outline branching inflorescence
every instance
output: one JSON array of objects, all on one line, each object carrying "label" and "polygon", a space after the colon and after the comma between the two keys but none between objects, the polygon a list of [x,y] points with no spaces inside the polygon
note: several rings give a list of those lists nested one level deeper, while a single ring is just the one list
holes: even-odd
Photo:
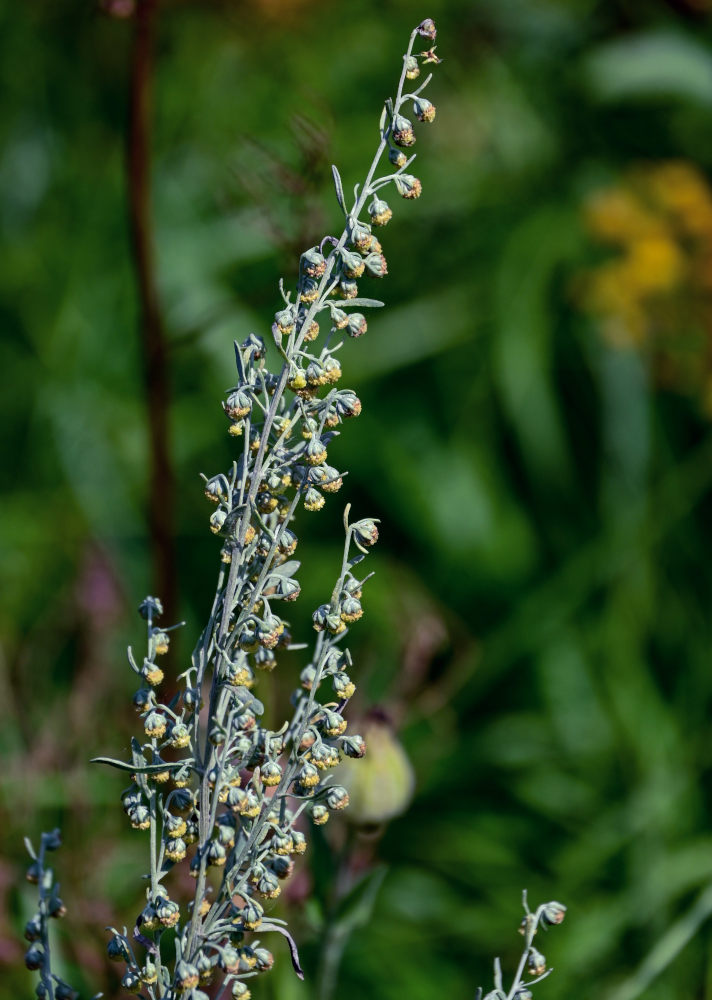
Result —
[{"label": "branching inflorescence", "polygon": [[[360,337],[368,328],[361,309],[383,305],[358,293],[361,276],[384,277],[387,263],[373,229],[386,225],[393,213],[381,194],[389,184],[406,200],[420,197],[421,182],[406,171],[414,158],[403,152],[416,142],[413,124],[402,112],[409,103],[419,122],[432,122],[436,108],[421,95],[431,76],[409,94],[405,84],[419,77],[422,65],[441,62],[434,50],[435,24],[427,18],[411,34],[395,98],[386,102],[379,126],[380,142],[363,184],[356,186],[349,210],[338,170],[333,168],[337,200],[346,220],[343,232],[302,253],[295,298],[279,283],[284,305],[275,315],[272,336],[283,361],[278,373],[267,370],[265,342],[253,333],[235,349],[238,380],[222,404],[241,452],[229,473],[205,477],[205,496],[215,505],[209,529],[222,540],[220,570],[211,612],[176,695],[165,704],[156,693],[164,677],[157,660],[169,650],[171,629],[156,624],[163,611],[159,598],[147,597],[138,608],[147,627],[147,651],[140,664],[130,648],[127,657],[141,684],[132,700],[143,721],[143,739],[132,739],[131,761],[94,758],[130,773],[133,783],[123,792],[123,805],[132,826],[150,834],[146,902],[131,931],[112,928],[107,954],[125,965],[121,984],[129,992],[153,999],[209,1000],[202,987],[213,982],[212,996],[250,1000],[249,979],[271,968],[274,956],[255,936],[277,931],[287,939],[295,971],[301,976],[297,948],[284,922],[267,912],[306,846],[304,819],[319,825],[348,805],[348,790],[330,779],[343,755],[358,759],[367,751],[363,738],[348,732],[344,709],[355,690],[350,652],[342,644],[349,626],[361,618],[364,577],[357,569],[379,537],[374,519],[350,520],[346,505],[343,559],[332,594],[311,616],[318,637],[292,700],[293,716],[275,731],[262,725],[263,705],[252,692],[257,671],[272,671],[279,649],[298,649],[275,605],[299,598],[298,562],[292,558],[299,542],[291,526],[299,506],[317,512],[342,485],[344,474],[326,462],[342,421],[359,415],[362,405],[353,390],[341,388],[340,334]],[[39,972],[38,996],[52,1000],[73,1000],[77,992],[50,971],[49,918],[65,913],[44,854],[59,846],[59,831],[43,835],[38,855],[27,841],[32,860],[27,877],[41,886],[38,910],[26,927],[28,967]],[[530,912],[524,895],[526,945],[509,991],[504,988],[499,960],[495,962],[495,987],[484,1000],[528,1000],[531,986],[548,974],[545,960],[532,943],[538,927],[561,923],[566,908],[553,901]],[[183,909],[163,884],[171,870],[184,863],[196,881],[193,901]],[[426,38],[430,47],[414,55],[417,38]],[[385,152],[392,170],[377,177]]]},{"label": "branching inflorescence", "polygon": [[[362,757],[366,749],[363,738],[348,733],[343,709],[354,692],[349,651],[341,644],[349,626],[361,617],[363,577],[357,569],[379,537],[372,519],[351,520],[346,506],[343,561],[330,598],[312,614],[317,639],[293,700],[294,716],[275,731],[260,724],[264,707],[252,691],[257,671],[272,671],[279,649],[297,649],[276,606],[299,597],[297,537],[291,526],[299,506],[315,512],[342,486],[343,474],[326,462],[342,421],[360,414],[361,404],[353,390],[341,388],[340,335],[360,336],[367,331],[362,309],[383,304],[359,295],[357,283],[362,276],[381,278],[387,274],[386,260],[373,230],[387,224],[393,212],[381,195],[389,184],[406,200],[420,197],[421,182],[406,171],[413,159],[403,152],[415,143],[414,125],[402,113],[411,104],[416,120],[431,122],[436,108],[421,95],[431,76],[409,94],[406,85],[421,74],[421,65],[440,62],[434,51],[435,25],[427,18],[411,34],[395,98],[386,102],[379,127],[379,145],[363,184],[357,186],[349,209],[337,168],[333,168],[337,199],[346,219],[341,237],[328,237],[302,255],[295,298],[279,283],[284,303],[275,316],[271,334],[283,360],[279,372],[267,369],[265,342],[253,333],[235,349],[237,381],[222,404],[241,452],[229,472],[205,479],[205,495],[215,505],[209,529],[222,540],[220,569],[212,609],[176,695],[166,704],[156,691],[164,678],[157,660],[169,649],[170,631],[156,624],[163,610],[159,599],[148,596],[139,607],[147,626],[147,650],[140,661],[129,648],[129,663],[142,682],[133,699],[143,721],[143,739],[132,739],[131,761],[95,758],[131,773],[132,784],[123,794],[123,805],[133,828],[148,831],[150,863],[146,903],[131,932],[110,928],[109,956],[125,963],[122,985],[128,991],[152,998],[208,999],[200,986],[217,981],[217,996],[250,997],[247,979],[273,966],[273,956],[256,937],[276,931],[288,940],[295,971],[301,975],[296,948],[284,922],[265,912],[306,847],[303,818],[319,825],[348,804],[347,790],[329,779],[341,756]],[[163,883],[172,868],[185,863],[196,881],[193,903],[182,909]],[[49,971],[41,977],[46,996],[57,996]],[[427,39],[428,49],[413,53],[417,38]],[[318,701],[318,691],[329,682],[330,692]],[[390,167],[378,175],[385,153]]]}]

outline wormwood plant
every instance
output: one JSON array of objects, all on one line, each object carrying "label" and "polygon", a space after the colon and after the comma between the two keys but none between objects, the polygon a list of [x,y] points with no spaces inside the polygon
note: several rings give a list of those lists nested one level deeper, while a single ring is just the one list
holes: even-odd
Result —
[{"label": "wormwood plant", "polygon": [[[407,201],[421,196],[421,182],[406,170],[415,158],[405,153],[416,141],[413,123],[402,112],[410,105],[418,122],[433,122],[436,109],[422,94],[431,76],[409,93],[406,87],[420,76],[422,65],[440,63],[434,47],[435,24],[427,18],[411,33],[395,98],[386,101],[380,121],[378,147],[363,183],[356,186],[349,208],[337,168],[333,168],[337,200],[345,218],[343,232],[302,253],[295,295],[279,283],[283,301],[270,331],[283,362],[279,371],[268,370],[264,340],[253,333],[234,348],[238,379],[222,404],[239,452],[229,471],[205,479],[205,495],[214,506],[209,529],[222,540],[217,586],[210,615],[172,700],[162,702],[158,690],[165,676],[158,659],[169,650],[171,628],[160,626],[161,600],[148,596],[138,608],[146,623],[146,648],[143,657],[128,649],[128,660],[140,683],[133,700],[143,723],[143,737],[131,739],[131,759],[94,758],[132,775],[121,801],[132,828],[149,833],[146,901],[131,930],[110,928],[109,957],[124,964],[122,987],[143,997],[206,1000],[208,983],[213,996],[250,1000],[249,979],[272,968],[274,957],[261,938],[276,932],[287,939],[295,972],[302,976],[296,947],[284,921],[270,914],[270,904],[294,869],[294,857],[306,851],[305,819],[319,826],[348,804],[348,791],[331,777],[343,755],[359,759],[367,750],[362,736],[348,733],[344,711],[355,690],[350,652],[342,643],[350,626],[362,617],[361,591],[369,577],[359,567],[379,537],[374,519],[350,520],[350,505],[345,506],[343,556],[333,591],[311,616],[317,637],[292,699],[293,715],[276,731],[262,725],[263,705],[253,692],[257,671],[273,671],[280,650],[308,648],[294,643],[277,605],[298,599],[295,521],[298,507],[317,512],[342,485],[344,474],[326,461],[341,424],[362,411],[355,392],[341,387],[340,336],[362,337],[368,326],[361,309],[383,305],[377,300],[359,296],[358,279],[385,277],[387,263],[373,230],[387,225],[393,212],[381,195],[389,185]],[[59,846],[58,831],[43,835],[37,855],[28,841],[32,861],[27,877],[39,884],[39,908],[26,927],[28,967],[39,972],[38,996],[67,1000],[77,993],[51,972],[48,921],[64,912],[45,853]],[[505,994],[498,965],[492,997],[523,1000],[532,994],[521,979],[526,966],[536,980],[546,973],[544,959],[531,943],[539,925],[559,923],[565,911],[558,903],[550,903],[525,916],[526,947],[511,990]],[[183,908],[167,888],[171,871],[185,863],[196,882],[192,902]],[[413,54],[416,39],[425,38],[430,48]],[[379,174],[385,153],[391,169]]]}]

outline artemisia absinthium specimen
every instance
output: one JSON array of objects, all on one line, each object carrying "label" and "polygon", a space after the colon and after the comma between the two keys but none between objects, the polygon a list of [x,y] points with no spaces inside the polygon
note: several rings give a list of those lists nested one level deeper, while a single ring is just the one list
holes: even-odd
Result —
[{"label": "artemisia absinthium specimen", "polygon": [[[156,624],[162,610],[159,599],[148,597],[139,608],[147,624],[147,653],[140,663],[129,650],[129,659],[142,684],[133,699],[143,723],[143,737],[132,741],[132,760],[97,759],[132,772],[132,783],[122,798],[131,826],[148,832],[150,861],[146,902],[133,931],[111,929],[109,956],[125,963],[123,987],[144,996],[208,1000],[203,986],[217,982],[217,996],[250,997],[249,979],[273,966],[273,954],[261,942],[274,931],[287,938],[296,972],[301,975],[296,949],[283,921],[269,915],[270,905],[306,847],[303,820],[321,824],[349,803],[346,789],[330,779],[343,754],[360,758],[367,748],[361,736],[348,734],[343,710],[354,692],[349,651],[342,645],[349,626],[361,617],[363,576],[357,568],[379,536],[373,519],[351,521],[346,506],[344,558],[333,591],[312,616],[317,638],[293,699],[294,715],[276,731],[261,725],[263,706],[253,692],[257,672],[273,670],[280,650],[294,647],[280,608],[299,597],[297,538],[292,526],[299,507],[317,512],[342,485],[343,475],[330,461],[342,422],[359,414],[362,405],[353,390],[343,387],[339,352],[344,334],[359,338],[368,328],[362,309],[383,304],[359,295],[358,281],[387,275],[386,259],[375,233],[388,223],[393,212],[382,196],[388,186],[408,201],[421,196],[421,182],[407,171],[413,159],[407,152],[416,141],[413,121],[432,122],[436,108],[421,95],[431,77],[409,92],[424,65],[440,62],[434,50],[435,24],[428,18],[411,33],[396,96],[385,104],[379,129],[379,145],[365,179],[348,207],[338,171],[334,168],[335,192],[346,222],[340,238],[328,237],[301,255],[298,285],[293,295],[280,285],[283,300],[271,332],[283,361],[278,372],[267,369],[264,340],[253,334],[235,348],[238,380],[222,404],[240,452],[230,471],[205,480],[205,495],[214,506],[209,527],[222,540],[221,565],[210,618],[196,646],[178,695],[166,705],[157,693],[163,677],[158,658],[169,649],[169,631]],[[171,898],[165,876],[184,863],[196,880],[194,902],[187,909]]]}]

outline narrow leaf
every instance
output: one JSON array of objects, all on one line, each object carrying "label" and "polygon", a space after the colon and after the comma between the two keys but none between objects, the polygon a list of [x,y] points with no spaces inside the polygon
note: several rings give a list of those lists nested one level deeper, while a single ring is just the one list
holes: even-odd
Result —
[{"label": "narrow leaf", "polygon": [[336,193],[337,200],[344,214],[344,215],[348,215],[345,202],[342,181],[338,169],[335,165],[332,165],[332,171]]},{"label": "narrow leaf", "polygon": [[303,980],[304,974],[300,964],[298,950],[295,942],[288,930],[285,927],[263,920],[260,925],[260,930],[269,931],[275,931],[283,935],[287,940],[289,946],[291,959],[294,969],[298,977]]},{"label": "narrow leaf", "polygon": [[273,567],[270,571],[270,576],[274,576],[288,578],[293,576],[298,570],[301,564],[299,560],[289,560],[280,565]]},{"label": "narrow leaf", "polygon": [[382,301],[365,297],[357,297],[352,299],[340,301],[338,304],[340,309],[347,309],[351,307],[356,307],[379,308],[385,306]]},{"label": "narrow leaf", "polygon": [[381,865],[370,872],[358,882],[344,898],[339,905],[335,919],[336,924],[340,930],[349,933],[358,928],[365,925],[370,919],[377,895],[387,872],[387,865]]},{"label": "narrow leaf", "polygon": [[90,759],[92,763],[100,763],[108,765],[124,771],[140,774],[152,774],[167,770],[176,769],[183,765],[181,762],[137,765],[108,757],[98,757]]},{"label": "narrow leaf", "polygon": [[28,853],[33,860],[36,860],[36,854],[33,847],[29,837],[25,836],[24,841],[25,846]]}]

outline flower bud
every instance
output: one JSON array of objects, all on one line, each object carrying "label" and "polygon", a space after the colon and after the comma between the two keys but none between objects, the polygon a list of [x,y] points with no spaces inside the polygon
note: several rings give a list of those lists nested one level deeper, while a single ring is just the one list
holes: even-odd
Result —
[{"label": "flower bud", "polygon": [[269,971],[272,967],[274,963],[274,955],[266,948],[259,947],[254,949],[254,953],[256,960],[256,967],[258,971]]},{"label": "flower bud", "polygon": [[341,699],[347,699],[353,696],[356,689],[348,674],[342,671],[334,674],[332,682],[335,692]]},{"label": "flower bud", "polygon": [[431,102],[421,97],[416,97],[413,103],[414,112],[418,120],[422,122],[428,123],[433,121],[436,115],[436,108]]},{"label": "flower bud", "polygon": [[299,290],[301,301],[305,303],[312,303],[318,298],[319,290],[319,282],[315,279],[307,276],[300,279],[299,284]]},{"label": "flower bud", "polygon": [[408,119],[400,115],[396,115],[393,120],[391,127],[393,140],[398,146],[405,147],[410,147],[415,144],[416,140],[412,124]]},{"label": "flower bud", "polygon": [[179,990],[184,991],[192,989],[198,985],[199,981],[199,970],[191,963],[182,960],[176,965],[175,972],[175,984]]},{"label": "flower bud", "polygon": [[368,548],[373,546],[378,540],[379,534],[376,524],[372,519],[368,518],[358,521],[352,525],[352,531],[353,537],[357,545]]},{"label": "flower bud", "polygon": [[326,803],[328,807],[333,810],[340,810],[346,808],[349,803],[349,796],[347,790],[342,786],[331,785],[328,789],[326,796]]},{"label": "flower bud", "polygon": [[364,268],[364,263],[361,257],[358,253],[350,251],[344,248],[340,252],[340,259],[341,271],[346,278],[353,279],[357,279],[363,274]]},{"label": "flower bud", "polygon": [[401,150],[395,147],[390,147],[389,152],[389,160],[395,167],[399,168],[404,167],[408,159],[405,153]]},{"label": "flower bud", "polygon": [[178,862],[182,860],[186,857],[187,850],[187,846],[184,840],[179,837],[175,837],[166,841],[165,853],[165,857],[174,862]]},{"label": "flower bud", "polygon": [[157,711],[153,710],[146,717],[144,721],[144,730],[147,737],[159,739],[165,734],[167,726],[165,717]]},{"label": "flower bud", "polygon": [[167,653],[169,648],[170,639],[168,634],[161,630],[155,630],[151,636],[151,644],[156,655],[163,655]]},{"label": "flower bud", "polygon": [[420,74],[420,70],[418,62],[414,56],[411,55],[406,58],[406,71],[405,73],[406,79],[412,80],[417,78]]},{"label": "flower bud", "polygon": [[123,989],[130,993],[139,993],[142,987],[139,972],[133,969],[128,969],[121,980],[121,985]]},{"label": "flower bud", "polygon": [[324,734],[330,737],[334,737],[339,736],[344,733],[347,727],[346,720],[338,712],[324,708],[323,713],[322,726]]},{"label": "flower bud", "polygon": [[68,984],[62,981],[56,983],[54,991],[55,1000],[77,1000],[80,994]]},{"label": "flower bud", "polygon": [[240,389],[232,391],[223,405],[227,416],[232,420],[238,420],[249,415],[252,408],[252,401],[248,393],[243,390]]},{"label": "flower bud", "polygon": [[304,508],[309,511],[316,511],[321,509],[324,505],[325,501],[322,495],[317,490],[312,487],[309,487],[304,496]]},{"label": "flower bud", "polygon": [[128,812],[129,819],[133,828],[142,830],[150,828],[150,810],[144,805],[140,805]]},{"label": "flower bud", "polygon": [[248,899],[240,914],[240,918],[243,928],[248,931],[254,931],[259,927],[264,912],[261,906],[253,899]]},{"label": "flower bud", "polygon": [[316,803],[311,808],[311,814],[313,822],[317,825],[324,825],[329,820],[329,813],[327,807],[320,803]]},{"label": "flower bud", "polygon": [[176,926],[180,919],[180,909],[177,903],[167,898],[163,898],[155,901],[156,914],[161,925],[170,928]]},{"label": "flower bud", "polygon": [[240,980],[235,980],[232,985],[231,994],[234,1000],[251,1000],[251,992],[245,983]]},{"label": "flower bud", "polygon": [[303,253],[300,260],[301,269],[306,276],[313,278],[320,278],[324,275],[326,268],[326,262],[324,257],[319,248],[315,246]]},{"label": "flower bud", "polygon": [[279,884],[277,876],[271,871],[265,870],[257,882],[257,891],[266,898],[275,898],[279,895],[281,890]]},{"label": "flower bud", "polygon": [[319,324],[314,320],[312,320],[307,327],[302,329],[302,333],[304,341],[309,342],[313,342],[318,338],[320,330]]},{"label": "flower bud", "polygon": [[282,775],[282,768],[274,761],[266,761],[262,766],[260,770],[260,774],[263,785],[270,787],[278,785]]},{"label": "flower bud", "polygon": [[380,226],[386,225],[392,217],[392,211],[386,202],[376,197],[374,197],[369,206],[368,211],[373,225]]},{"label": "flower bud", "polygon": [[24,934],[26,941],[33,942],[39,940],[42,934],[42,919],[40,914],[35,914],[25,925]]},{"label": "flower bud", "polygon": [[425,18],[418,27],[418,32],[422,37],[426,37],[430,40],[434,40],[437,34],[436,26],[431,18]]},{"label": "flower bud", "polygon": [[422,185],[419,179],[410,174],[400,174],[395,177],[394,181],[397,191],[403,198],[411,200],[416,199],[422,194]]},{"label": "flower bud", "polygon": [[33,972],[41,968],[44,960],[44,951],[39,947],[34,945],[26,951],[24,959],[26,967]]},{"label": "flower bud", "polygon": [[351,337],[357,338],[363,335],[367,330],[367,322],[365,318],[361,313],[355,312],[349,314],[348,323],[348,332]]},{"label": "flower bud", "polygon": [[290,335],[295,330],[295,319],[294,308],[290,306],[275,313],[274,322],[272,329],[276,336]]},{"label": "flower bud", "polygon": [[338,292],[341,297],[346,300],[354,298],[358,295],[358,286],[356,280],[345,278],[346,277],[340,279],[338,287]]},{"label": "flower bud", "polygon": [[341,742],[341,747],[346,756],[350,758],[357,759],[362,758],[366,752],[366,744],[363,738],[359,735],[351,735],[343,738]]},{"label": "flower bud", "polygon": [[388,272],[386,258],[382,253],[373,252],[368,255],[365,260],[365,267],[367,272],[370,276],[380,278],[385,276]]},{"label": "flower bud", "polygon": [[527,961],[527,969],[530,975],[541,976],[546,970],[546,960],[544,955],[534,948],[531,947]]},{"label": "flower bud", "polygon": [[209,525],[210,523],[210,531],[214,534],[219,534],[224,527],[227,517],[226,511],[222,509],[215,510],[210,518]]},{"label": "flower bud", "polygon": [[39,862],[35,860],[28,867],[26,871],[26,880],[33,884],[38,884],[42,873],[42,868]]},{"label": "flower bud", "polygon": [[545,905],[542,912],[542,922],[547,925],[557,925],[563,922],[566,912],[566,906],[553,900]]},{"label": "flower bud", "polygon": [[138,609],[141,616],[146,620],[160,616],[163,612],[163,607],[160,599],[148,595],[141,603]]},{"label": "flower bud", "polygon": [[110,960],[115,961],[120,961],[129,962],[131,958],[129,950],[123,938],[117,934],[113,934],[107,945],[107,955]]},{"label": "flower bud", "polygon": [[255,667],[261,670],[269,671],[273,670],[276,664],[276,659],[273,651],[260,646],[254,653]]}]

